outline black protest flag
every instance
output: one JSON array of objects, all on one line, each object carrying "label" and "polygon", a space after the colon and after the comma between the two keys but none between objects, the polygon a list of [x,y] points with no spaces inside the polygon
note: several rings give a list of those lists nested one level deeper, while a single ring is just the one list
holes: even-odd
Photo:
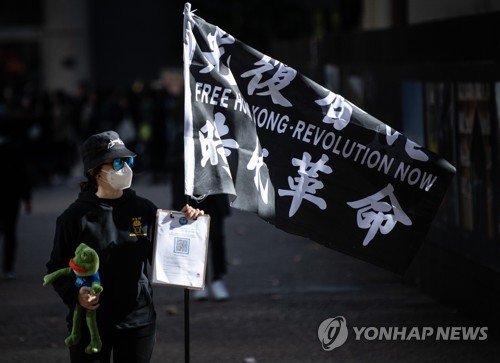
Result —
[{"label": "black protest flag", "polygon": [[257,213],[260,217],[285,231],[307,237],[326,246],[402,274],[416,253],[438,209],[456,169],[445,160],[420,146],[343,98],[302,75],[294,69],[253,49],[217,27],[196,16],[186,3],[184,15],[185,142],[185,178],[186,194],[195,197],[224,193],[232,196],[232,207]]}]

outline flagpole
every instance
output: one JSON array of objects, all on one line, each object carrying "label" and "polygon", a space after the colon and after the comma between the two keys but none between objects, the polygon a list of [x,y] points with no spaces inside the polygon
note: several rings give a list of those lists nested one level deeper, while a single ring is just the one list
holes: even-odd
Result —
[{"label": "flagpole", "polygon": [[[187,2],[184,7],[183,18],[183,66],[184,88],[184,131],[185,155],[191,155],[191,152],[194,147],[186,136],[192,136],[192,121],[191,98],[189,78],[189,67],[191,62],[192,50],[188,48],[192,41],[192,30],[191,25],[188,19],[191,11],[191,4]],[[190,359],[190,342],[189,319],[189,312],[190,294],[189,289],[184,289],[184,321],[185,339],[184,343],[185,349],[185,363],[189,363]],[[186,203],[189,203],[189,195],[192,195],[194,174],[193,163],[185,162],[185,185]]]},{"label": "flagpole", "polygon": [[[190,315],[190,293],[189,289],[185,288],[184,291],[184,325],[185,335],[184,339],[185,357],[185,363],[189,363],[190,361]],[[190,199],[189,195],[185,195],[185,204],[189,204]]]},{"label": "flagpole", "polygon": [[185,288],[187,289],[184,289],[184,320],[185,338],[185,343],[184,341],[185,348],[185,363],[189,363],[190,359],[190,341],[189,320],[189,303],[190,299],[189,294],[189,289]]},{"label": "flagpole", "polygon": [[185,174],[185,194],[189,195],[193,195],[194,172],[194,152],[193,129],[193,118],[191,101],[190,78],[190,66],[194,52],[196,42],[193,35],[192,28],[192,21],[191,4],[186,2],[184,9],[183,18],[183,66],[184,88],[184,152],[185,160],[184,164]]}]

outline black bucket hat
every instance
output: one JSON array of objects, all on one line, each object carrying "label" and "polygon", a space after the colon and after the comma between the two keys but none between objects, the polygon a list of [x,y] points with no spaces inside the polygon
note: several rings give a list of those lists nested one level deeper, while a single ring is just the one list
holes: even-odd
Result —
[{"label": "black bucket hat", "polygon": [[106,131],[101,133],[90,136],[82,145],[82,153],[84,168],[84,174],[88,171],[102,164],[108,160],[111,160],[118,157],[125,157],[136,156],[136,154],[125,147],[117,132],[113,131]]}]

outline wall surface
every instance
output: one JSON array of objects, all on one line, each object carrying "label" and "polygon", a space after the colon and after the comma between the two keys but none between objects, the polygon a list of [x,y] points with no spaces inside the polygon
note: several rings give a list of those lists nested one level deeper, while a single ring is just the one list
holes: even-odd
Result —
[{"label": "wall surface", "polygon": [[447,19],[456,17],[500,11],[500,2],[496,0],[412,0],[408,0],[408,18],[409,24],[413,24],[430,21]]},{"label": "wall surface", "polygon": [[62,0],[44,0],[44,23],[42,27],[40,42],[43,82],[44,88],[51,90],[61,89],[71,93],[75,92],[80,82],[89,80],[90,74],[90,63],[88,37],[87,10],[87,0],[75,0],[70,2]]}]

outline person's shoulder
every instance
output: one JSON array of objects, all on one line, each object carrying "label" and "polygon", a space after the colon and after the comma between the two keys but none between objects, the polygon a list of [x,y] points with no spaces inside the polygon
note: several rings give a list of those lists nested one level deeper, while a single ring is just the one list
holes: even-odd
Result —
[{"label": "person's shoulder", "polygon": [[155,211],[158,209],[156,205],[153,202],[146,198],[139,196],[137,196],[138,203],[142,204],[145,207],[153,211]]},{"label": "person's shoulder", "polygon": [[89,211],[92,207],[90,204],[81,202],[80,200],[76,200],[68,206],[58,217],[58,221],[63,222],[73,221],[79,219]]},{"label": "person's shoulder", "polygon": [[158,209],[156,205],[153,202],[146,198],[138,195],[137,194],[134,190],[130,190],[131,193],[133,193],[131,196],[134,200],[137,205],[156,211]]}]

